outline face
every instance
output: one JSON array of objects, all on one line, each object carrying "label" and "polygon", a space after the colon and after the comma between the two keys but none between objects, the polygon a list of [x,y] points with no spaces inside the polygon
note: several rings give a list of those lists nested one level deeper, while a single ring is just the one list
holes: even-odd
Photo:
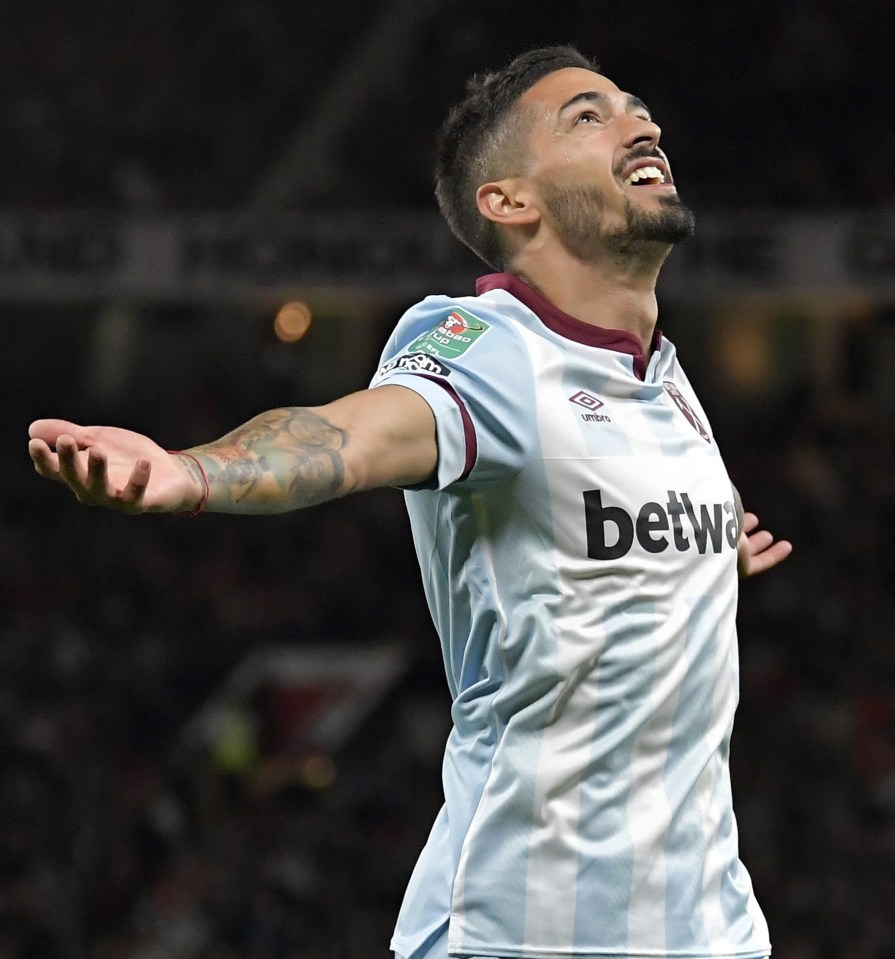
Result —
[{"label": "face", "polygon": [[606,77],[586,70],[570,67],[545,76],[521,97],[521,106],[530,114],[528,180],[544,212],[569,250],[585,260],[604,249],[626,258],[650,255],[693,234],[694,215],[680,202],[667,159],[658,147],[660,132],[643,101],[623,92]]}]

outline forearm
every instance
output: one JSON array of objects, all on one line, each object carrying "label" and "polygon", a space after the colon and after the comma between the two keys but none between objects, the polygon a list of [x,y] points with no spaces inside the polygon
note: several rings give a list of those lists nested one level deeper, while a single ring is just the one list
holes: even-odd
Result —
[{"label": "forearm", "polygon": [[147,436],[118,427],[81,425],[60,419],[39,419],[29,426],[29,455],[41,476],[66,484],[82,503],[110,508],[129,514],[160,512],[193,514],[203,509],[220,512],[278,513],[316,504],[354,491],[379,487],[417,485],[434,476],[438,458],[435,418],[427,402],[413,391],[402,386],[385,386],[344,396],[320,408],[280,408],[260,414],[220,439],[172,454]]},{"label": "forearm", "polygon": [[[193,455],[204,470],[208,485],[208,499],[204,509],[215,512],[264,514],[282,512],[312,505],[344,495],[352,489],[342,452],[348,443],[348,432],[330,423],[320,412],[308,408],[290,407],[262,413],[218,440],[183,451]],[[200,485],[204,484],[199,468],[188,456],[182,460]]]}]

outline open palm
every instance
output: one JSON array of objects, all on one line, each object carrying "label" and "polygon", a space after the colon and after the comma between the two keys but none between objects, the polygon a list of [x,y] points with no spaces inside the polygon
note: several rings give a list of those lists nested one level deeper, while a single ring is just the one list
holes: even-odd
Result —
[{"label": "open palm", "polygon": [[29,453],[38,473],[68,486],[81,503],[108,507],[129,513],[175,511],[188,509],[201,499],[202,490],[180,457],[172,455],[146,436],[126,429],[103,426],[82,426],[65,420],[43,419],[33,422],[29,429]]}]

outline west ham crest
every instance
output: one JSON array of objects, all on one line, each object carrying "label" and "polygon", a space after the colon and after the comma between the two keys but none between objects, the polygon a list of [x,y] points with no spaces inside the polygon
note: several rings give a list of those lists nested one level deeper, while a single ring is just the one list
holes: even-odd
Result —
[{"label": "west ham crest", "polygon": [[687,400],[673,382],[665,380],[663,384],[666,391],[673,400],[684,416],[690,424],[706,442],[711,442],[711,437],[709,433],[690,406]]}]

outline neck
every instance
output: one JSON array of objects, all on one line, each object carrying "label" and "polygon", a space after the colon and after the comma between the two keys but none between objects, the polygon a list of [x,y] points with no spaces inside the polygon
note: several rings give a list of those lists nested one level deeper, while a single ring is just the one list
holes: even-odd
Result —
[{"label": "neck", "polygon": [[650,263],[640,262],[635,265],[620,262],[610,257],[597,263],[583,261],[568,255],[564,250],[552,251],[542,248],[535,256],[519,255],[510,269],[553,305],[583,322],[609,329],[625,330],[640,338],[645,352],[649,350],[658,316],[655,288],[659,270],[667,252],[667,247]]}]

